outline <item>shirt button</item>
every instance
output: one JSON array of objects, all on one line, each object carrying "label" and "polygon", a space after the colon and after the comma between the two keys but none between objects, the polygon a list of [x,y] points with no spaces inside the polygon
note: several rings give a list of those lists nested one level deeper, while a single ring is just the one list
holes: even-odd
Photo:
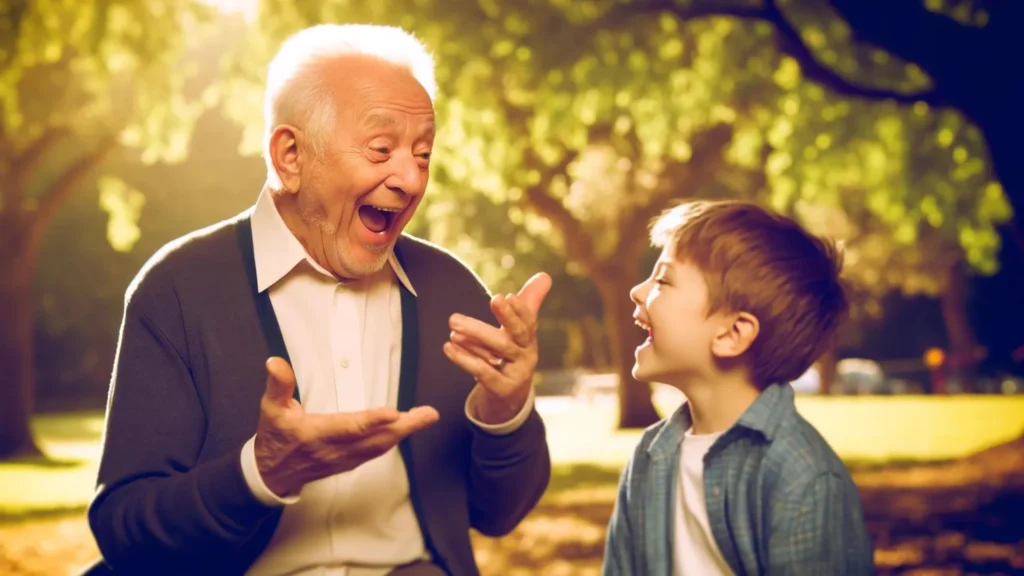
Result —
[{"label": "shirt button", "polygon": [[718,486],[714,486],[712,492],[715,497],[719,496],[720,492],[720,490]]},{"label": "shirt button", "polygon": [[340,363],[341,367],[344,368],[348,368],[349,366],[349,361],[347,358],[343,358]]}]

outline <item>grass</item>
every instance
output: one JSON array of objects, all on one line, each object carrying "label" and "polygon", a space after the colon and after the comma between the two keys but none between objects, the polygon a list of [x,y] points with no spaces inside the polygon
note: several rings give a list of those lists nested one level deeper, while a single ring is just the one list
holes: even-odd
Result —
[{"label": "grass", "polygon": [[100,455],[100,442],[103,425],[103,414],[94,412],[39,416],[33,420],[33,428],[40,446],[48,457],[44,460],[24,461],[0,463],[0,520],[11,520],[30,514],[52,514],[64,511],[80,510],[86,506],[93,495]]},{"label": "grass", "polygon": [[[821,431],[847,463],[858,463],[853,476],[861,489],[870,528],[877,541],[875,557],[880,573],[943,573],[940,568],[972,566],[967,572],[1007,573],[1024,570],[1024,555],[999,538],[1017,539],[1011,527],[1024,511],[1020,475],[1024,461],[1021,441],[965,459],[961,457],[1013,439],[1024,431],[1024,397],[846,397],[828,398],[800,397],[797,409]],[[536,509],[509,535],[495,540],[473,532],[474,551],[483,574],[574,576],[599,575],[603,543],[621,468],[639,438],[641,431],[614,431],[615,402],[599,400],[591,404],[544,398],[537,404],[546,422],[554,466],[549,489]],[[82,511],[92,496],[100,452],[102,413],[80,413],[38,417],[33,424],[38,438],[49,459],[0,464],[0,574],[77,574],[99,555]],[[665,414],[674,409],[679,400],[659,396],[658,407]],[[974,519],[992,526],[964,527],[965,519]],[[895,461],[915,461],[903,468],[883,465]],[[921,465],[922,461],[945,461],[937,466]]]},{"label": "grass", "polygon": [[[889,396],[797,397],[797,410],[817,428],[845,462],[860,465],[877,465],[896,461],[919,462],[957,459],[1014,439],[1024,433],[1024,396],[994,396]],[[548,429],[548,440],[554,462],[562,464],[586,463],[595,465],[621,467],[638,441],[642,432],[638,430],[614,431],[616,404],[612,401],[597,401],[590,405],[543,397],[539,406]],[[656,403],[659,413],[668,414],[678,406],[679,399],[664,395]]]},{"label": "grass", "polygon": [[[902,397],[797,397],[798,410],[820,431],[845,461],[868,466],[895,461],[915,462],[957,459],[1018,437],[1024,430],[1024,396],[966,396],[932,397],[910,396]],[[99,458],[103,414],[91,412],[40,416],[33,423],[38,440],[49,458],[45,461],[0,463],[0,521],[85,508],[93,494]],[[617,482],[618,473],[640,438],[641,430],[615,431],[615,402],[600,399],[590,404],[555,398],[542,398],[538,405],[548,428],[548,441],[555,467],[547,499],[553,502],[599,496],[604,499]],[[678,406],[678,398],[659,396],[658,408],[664,415]]]}]

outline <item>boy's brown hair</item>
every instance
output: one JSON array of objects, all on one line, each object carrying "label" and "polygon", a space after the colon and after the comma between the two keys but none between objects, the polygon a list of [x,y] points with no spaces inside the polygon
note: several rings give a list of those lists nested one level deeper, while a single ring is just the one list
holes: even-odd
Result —
[{"label": "boy's brown hair", "polygon": [[834,243],[808,233],[797,222],[753,203],[740,201],[694,201],[679,205],[666,211],[651,224],[651,243],[658,248],[672,247],[678,260],[690,263],[701,270],[709,288],[710,314],[717,312],[746,312],[756,316],[760,325],[759,333],[746,354],[754,383],[760,387],[796,380],[819,358],[832,340],[849,306],[839,279],[843,258]]}]

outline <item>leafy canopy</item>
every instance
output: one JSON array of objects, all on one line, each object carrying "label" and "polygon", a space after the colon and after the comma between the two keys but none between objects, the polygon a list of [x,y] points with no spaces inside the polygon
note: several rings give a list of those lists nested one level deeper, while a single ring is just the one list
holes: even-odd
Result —
[{"label": "leafy canopy", "polygon": [[[440,126],[431,190],[413,228],[448,245],[472,263],[492,285],[505,285],[517,275],[516,262],[560,263],[571,273],[584,273],[586,264],[567,249],[566,230],[539,214],[526,191],[539,185],[575,218],[596,262],[614,257],[623,224],[631,214],[655,201],[663,202],[666,186],[674,199],[701,196],[736,196],[756,199],[797,217],[815,230],[847,241],[847,275],[853,285],[875,295],[894,289],[933,293],[941,290],[943,264],[933,255],[954,250],[982,272],[994,272],[999,240],[992,227],[1010,216],[999,184],[990,180],[984,144],[977,131],[954,112],[844,98],[803,79],[799,63],[775,50],[770,24],[722,16],[682,20],[670,14],[633,12],[617,2],[552,0],[510,3],[487,0],[283,1],[265,1],[257,21],[232,63],[224,88],[226,111],[246,129],[242,151],[259,151],[259,108],[265,64],[285,37],[305,26],[323,22],[369,22],[399,25],[415,32],[436,54],[441,92],[437,105]],[[793,12],[793,19],[822,60],[851,75],[869,71],[912,86],[929,82],[919,71],[878,51],[853,50],[845,23],[817,12]],[[683,189],[672,167],[689,161],[699,135],[720,124],[732,129],[726,163],[698,189]]]}]

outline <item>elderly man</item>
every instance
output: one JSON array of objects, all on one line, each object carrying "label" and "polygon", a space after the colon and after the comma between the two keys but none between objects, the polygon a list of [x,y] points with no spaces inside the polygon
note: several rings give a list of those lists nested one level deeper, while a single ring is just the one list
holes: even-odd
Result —
[{"label": "elderly man", "polygon": [[[542,423],[533,407],[532,374],[537,362],[536,317],[551,280],[540,273],[517,295],[490,297],[478,279],[450,253],[401,233],[425,193],[434,131],[432,58],[414,38],[397,28],[326,25],[304,30],[288,40],[270,65],[265,103],[267,184],[252,210],[167,245],[146,264],[129,289],[110,393],[98,492],[89,510],[89,521],[107,565],[116,573],[384,575],[477,574],[468,529],[495,536],[510,532],[534,506],[547,486],[551,467]],[[501,328],[476,319],[495,316]]]}]

